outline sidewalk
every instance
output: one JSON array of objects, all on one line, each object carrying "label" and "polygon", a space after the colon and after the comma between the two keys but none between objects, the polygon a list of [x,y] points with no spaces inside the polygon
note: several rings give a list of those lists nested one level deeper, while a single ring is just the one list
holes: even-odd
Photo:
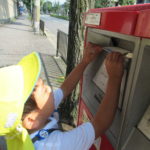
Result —
[{"label": "sidewalk", "polygon": [[[39,52],[41,59],[42,63],[42,67],[41,76],[52,88],[53,90],[59,87],[65,75],[66,65],[63,60],[59,57],[55,57],[56,53],[56,50],[50,42],[46,36],[39,35],[35,35],[33,32],[30,21],[27,18],[27,16],[21,16],[15,21],[10,24],[6,24],[2,26],[0,26],[0,67],[2,67],[10,65],[15,64],[24,56],[34,51]],[[0,137],[0,150],[6,150],[4,138]],[[67,125],[67,129],[70,128]]]},{"label": "sidewalk", "polygon": [[28,16],[20,16],[16,21],[6,25],[0,26],[0,67],[16,64],[23,56],[32,52],[33,51],[39,52],[42,60],[43,66],[42,75],[41,75],[53,89],[54,89],[60,86],[59,78],[63,76],[64,76],[66,66],[63,61],[59,58],[54,57],[56,54],[56,50],[53,46],[49,41],[46,36],[39,35],[35,35],[31,26],[31,22],[28,20]]},{"label": "sidewalk", "polygon": [[56,51],[56,50],[47,39],[45,36],[38,35],[34,35],[33,30],[31,26],[31,22],[27,19],[29,17],[27,16],[20,16],[16,21],[11,23],[12,24],[7,24],[1,27],[0,28],[0,53],[3,54],[15,54],[22,55],[27,54],[33,51],[41,52],[42,53],[46,54],[55,55]]}]

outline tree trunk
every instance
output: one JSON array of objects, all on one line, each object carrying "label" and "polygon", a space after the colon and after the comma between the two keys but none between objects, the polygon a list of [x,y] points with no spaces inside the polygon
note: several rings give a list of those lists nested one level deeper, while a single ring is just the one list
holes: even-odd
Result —
[{"label": "tree trunk", "polygon": [[[83,16],[85,11],[86,13],[88,9],[94,8],[95,2],[95,0],[71,0],[70,2],[69,19],[69,26],[68,45],[67,60],[67,64],[66,77],[78,63],[79,62],[82,55],[83,50],[84,46],[84,33]],[[72,124],[73,122],[73,118],[71,114],[73,110],[76,106],[78,98],[79,90],[79,88],[76,88],[72,93],[64,102],[61,106],[60,109],[62,115],[62,119],[67,121],[67,123]]]}]

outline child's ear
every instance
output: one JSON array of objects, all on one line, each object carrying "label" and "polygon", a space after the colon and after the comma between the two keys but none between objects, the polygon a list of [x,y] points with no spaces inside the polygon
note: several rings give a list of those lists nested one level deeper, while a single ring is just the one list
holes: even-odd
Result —
[{"label": "child's ear", "polygon": [[27,129],[33,129],[34,126],[34,122],[35,120],[31,118],[30,117],[29,115],[26,119],[27,119],[27,122],[26,123]]},{"label": "child's ear", "polygon": [[31,113],[27,115],[23,121],[23,126],[27,129],[31,130],[38,129],[39,125],[39,123],[38,119],[35,118],[34,114]]}]

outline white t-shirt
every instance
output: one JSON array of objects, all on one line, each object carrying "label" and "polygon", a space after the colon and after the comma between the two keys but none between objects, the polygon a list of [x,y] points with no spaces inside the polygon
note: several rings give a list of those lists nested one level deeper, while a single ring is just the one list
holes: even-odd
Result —
[{"label": "white t-shirt", "polygon": [[[38,141],[34,142],[35,150],[88,150],[94,142],[95,138],[95,134],[94,129],[91,123],[90,122],[86,122],[88,123],[85,123],[72,130],[65,132],[60,131],[58,130],[54,131],[46,138],[42,140]],[[58,89],[54,91],[55,109],[57,108],[63,98],[63,93],[61,89]],[[56,118],[49,118],[51,121],[42,129],[47,129],[56,128],[58,127]],[[39,131],[37,131],[30,135],[31,139],[35,137]]]}]

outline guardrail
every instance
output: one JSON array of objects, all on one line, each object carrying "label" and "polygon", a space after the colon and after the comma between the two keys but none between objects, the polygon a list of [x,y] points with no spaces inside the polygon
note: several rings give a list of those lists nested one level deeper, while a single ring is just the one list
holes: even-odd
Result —
[{"label": "guardrail", "polygon": [[45,24],[43,20],[40,20],[40,28],[43,33],[45,33]]},{"label": "guardrail", "polygon": [[56,56],[60,56],[64,61],[66,64],[67,62],[67,56],[68,42],[68,34],[67,34],[64,32],[60,30],[58,30],[57,33],[57,49]]}]

